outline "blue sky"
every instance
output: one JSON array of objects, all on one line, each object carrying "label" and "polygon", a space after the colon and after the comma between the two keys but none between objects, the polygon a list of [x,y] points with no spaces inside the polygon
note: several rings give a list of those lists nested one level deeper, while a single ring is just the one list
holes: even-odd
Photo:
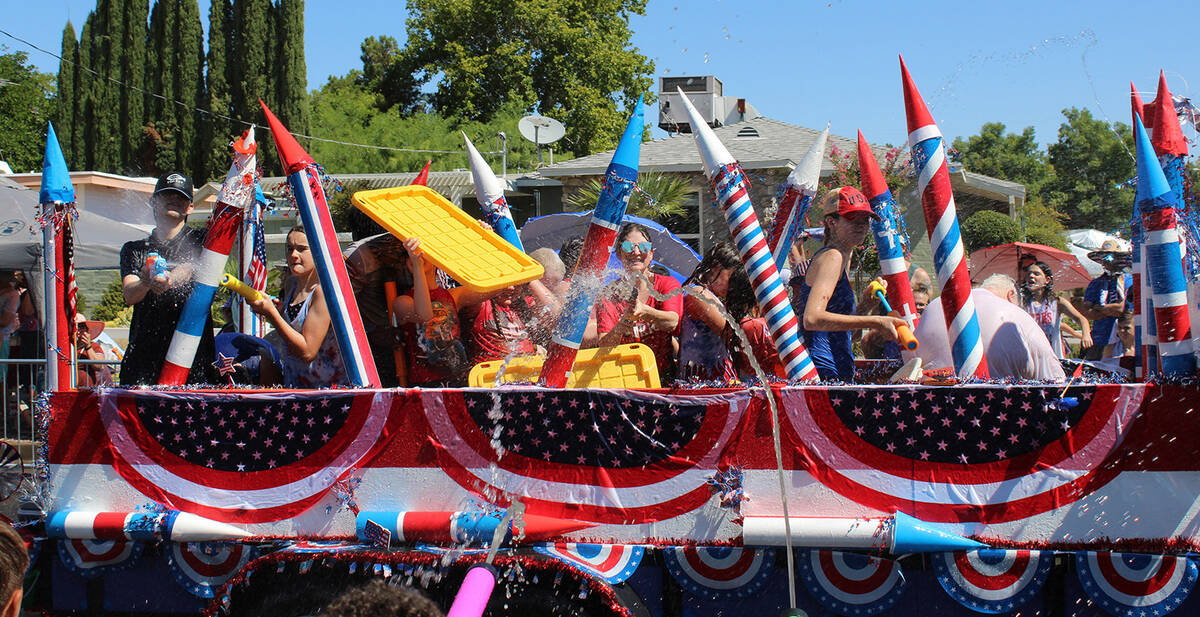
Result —
[{"label": "blue sky", "polygon": [[[906,132],[897,56],[901,52],[945,135],[962,136],[976,133],[983,122],[1002,121],[1012,130],[1034,125],[1040,144],[1054,140],[1066,106],[1088,107],[1098,116],[1128,122],[1128,88],[1131,80],[1152,99],[1159,68],[1166,71],[1172,91],[1200,99],[1200,56],[1196,49],[1200,2],[1161,3],[1159,10],[1127,2],[897,2],[725,0],[650,0],[646,16],[631,19],[635,45],[656,63],[656,76],[713,74],[723,81],[725,94],[745,98],[766,116],[817,129],[831,121],[833,132],[851,137],[860,128],[872,143],[903,143]],[[398,0],[307,1],[306,44],[310,88],[320,87],[329,75],[360,67],[359,45],[366,36],[385,34],[404,40],[404,9]],[[0,0],[5,30],[57,53],[62,29],[68,16],[79,28],[95,1],[73,0]],[[0,35],[0,44],[27,51],[42,71],[57,71],[57,60]],[[207,0],[200,0],[202,12],[207,15]]]}]

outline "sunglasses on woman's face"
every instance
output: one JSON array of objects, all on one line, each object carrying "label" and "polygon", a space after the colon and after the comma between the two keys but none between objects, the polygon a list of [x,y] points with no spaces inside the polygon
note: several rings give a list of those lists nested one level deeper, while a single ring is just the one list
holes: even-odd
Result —
[{"label": "sunglasses on woman's face", "polygon": [[652,247],[652,243],[648,241],[637,242],[623,241],[620,245],[622,251],[626,253],[632,253],[636,249],[642,253],[648,253]]}]

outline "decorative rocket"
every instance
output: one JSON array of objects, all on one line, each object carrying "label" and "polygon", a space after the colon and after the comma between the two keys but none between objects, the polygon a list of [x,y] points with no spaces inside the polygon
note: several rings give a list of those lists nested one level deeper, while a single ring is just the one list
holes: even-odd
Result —
[{"label": "decorative rocket", "polygon": [[[251,287],[265,293],[266,279],[265,244],[262,217],[267,201],[260,184],[256,179],[254,190],[254,199],[245,213],[240,233],[239,260],[239,277]],[[238,329],[242,333],[260,337],[265,334],[266,322],[265,318],[253,312],[247,301],[239,297],[235,302]],[[263,247],[256,263],[255,252],[257,244]]]},{"label": "decorative rocket", "polygon": [[602,189],[577,264],[565,306],[559,318],[539,380],[549,387],[563,387],[566,383],[584,334],[592,307],[599,290],[595,284],[608,262],[631,195],[637,179],[642,133],[644,129],[643,99],[639,97],[602,182]]},{"label": "decorative rocket", "polygon": [[[426,542],[456,544],[480,543],[491,542],[496,531],[503,519],[503,513],[459,512],[368,511],[361,511],[356,516],[356,533],[360,539],[368,539],[368,521],[389,531],[392,542]],[[551,539],[571,532],[592,527],[592,523],[527,514],[523,516],[524,542],[536,542]],[[504,541],[510,542],[515,532],[511,522]]]},{"label": "decorative rocket", "polygon": [[829,133],[829,124],[810,147],[800,162],[787,178],[784,185],[784,192],[767,235],[768,248],[774,256],[777,270],[781,272],[786,268],[791,247],[802,228],[804,218],[816,194],[820,177],[821,166]]},{"label": "decorative rocket", "polygon": [[477,199],[485,215],[485,219],[495,232],[519,250],[524,251],[520,238],[512,218],[509,207],[504,196],[504,186],[464,132],[463,136],[467,149]]},{"label": "decorative rocket", "polygon": [[737,247],[773,341],[790,380],[817,380],[819,375],[800,339],[799,324],[789,299],[749,196],[749,187],[741,167],[719,140],[682,91],[676,89],[686,109],[707,176],[727,221],[734,242]]},{"label": "decorative rocket", "polygon": [[[1133,296],[1135,335],[1135,374],[1138,379],[1146,379],[1149,375],[1158,371],[1158,357],[1153,316],[1154,312],[1145,271],[1144,248],[1144,231],[1139,211],[1135,200],[1131,221],[1131,254],[1132,286],[1130,292]],[[1134,85],[1131,81],[1132,124],[1139,124],[1145,116],[1145,107]]]},{"label": "decorative rocket", "polygon": [[218,200],[210,219],[201,255],[194,267],[193,289],[182,311],[160,372],[158,383],[162,385],[181,385],[187,383],[189,372],[209,318],[214,295],[222,280],[225,264],[241,229],[244,214],[253,204],[257,166],[255,137],[252,129],[246,131],[240,139],[233,144],[233,161],[222,186]]},{"label": "decorative rocket", "polygon": [[[792,542],[803,547],[872,550],[885,550],[894,554],[985,549],[985,544],[960,536],[934,523],[925,522],[897,511],[893,516],[880,518],[836,518],[790,517]],[[748,516],[743,519],[743,546],[784,546],[784,517]]]},{"label": "decorative rocket", "polygon": [[886,294],[887,302],[898,310],[907,322],[910,329],[915,329],[918,320],[909,277],[905,262],[902,241],[896,222],[898,214],[895,200],[878,165],[874,154],[860,130],[858,136],[858,158],[862,192],[867,196],[872,209],[880,219],[871,221],[871,228],[878,254],[882,276],[887,283]]},{"label": "decorative rocket", "polygon": [[94,512],[63,510],[53,512],[47,517],[46,534],[49,538],[152,541],[166,540],[177,542],[189,542],[227,540],[251,537],[251,533],[231,525],[179,511],[155,512]]},{"label": "decorative rocket", "polygon": [[414,179],[411,184],[414,185],[426,186],[428,182],[429,172],[430,172],[431,160],[427,160],[427,162],[423,168]]},{"label": "decorative rocket", "polygon": [[1195,371],[1195,359],[1192,353],[1186,279],[1184,275],[1176,209],[1180,205],[1176,194],[1168,182],[1140,119],[1134,123],[1138,178],[1136,202],[1145,231],[1145,264],[1147,277],[1153,292],[1154,312],[1162,373],[1172,375],[1187,375]]},{"label": "decorative rocket", "polygon": [[901,57],[900,61],[909,137],[908,141],[916,169],[920,194],[939,284],[942,291],[943,306],[955,371],[960,378],[971,377],[988,378],[987,366],[978,317],[971,296],[971,284],[952,191],[942,136],[918,91]]},{"label": "decorative rocket", "polygon": [[76,199],[68,168],[52,124],[48,123],[39,200],[41,211],[38,218],[43,231],[43,259],[44,311],[43,328],[47,347],[46,382],[48,389],[67,390],[73,386],[75,353],[71,333],[74,315],[67,315],[68,271],[71,267],[63,253],[64,244],[69,244],[70,224]]},{"label": "decorative rocket", "polygon": [[315,161],[298,143],[265,104],[259,100],[267,118],[305,229],[331,319],[331,323],[351,385],[379,387],[381,382],[366,337],[365,330],[341,252]]}]

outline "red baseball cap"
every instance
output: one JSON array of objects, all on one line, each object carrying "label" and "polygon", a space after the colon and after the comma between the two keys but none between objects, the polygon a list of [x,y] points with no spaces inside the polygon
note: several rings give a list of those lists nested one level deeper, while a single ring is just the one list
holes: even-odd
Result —
[{"label": "red baseball cap", "polygon": [[833,190],[827,194],[823,206],[823,216],[834,214],[842,216],[860,212],[865,213],[877,221],[881,219],[871,208],[868,200],[858,189],[848,186],[844,186]]}]

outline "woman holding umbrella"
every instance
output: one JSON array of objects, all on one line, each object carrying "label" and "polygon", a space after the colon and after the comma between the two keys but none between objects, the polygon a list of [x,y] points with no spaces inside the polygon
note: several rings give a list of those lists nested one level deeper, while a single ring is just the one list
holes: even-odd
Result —
[{"label": "woman holding umbrella", "polygon": [[1080,322],[1082,330],[1082,349],[1089,349],[1092,345],[1090,323],[1069,301],[1055,293],[1053,287],[1053,270],[1044,261],[1036,261],[1027,265],[1022,272],[1019,288],[1021,305],[1034,319],[1046,335],[1057,357],[1064,358],[1061,316],[1065,313]]}]

